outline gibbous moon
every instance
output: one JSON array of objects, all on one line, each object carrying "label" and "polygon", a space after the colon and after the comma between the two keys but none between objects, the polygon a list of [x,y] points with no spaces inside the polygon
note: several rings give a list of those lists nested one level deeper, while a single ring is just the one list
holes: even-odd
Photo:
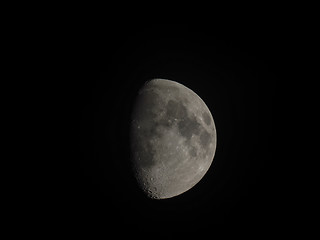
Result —
[{"label": "gibbous moon", "polygon": [[216,148],[216,130],[213,118],[208,108],[201,98],[191,90],[183,85],[174,81],[161,79],[153,79],[145,84],[140,90],[134,104],[132,115],[130,138],[131,156],[132,164],[135,176],[140,187],[150,198],[159,199],[171,198],[187,191],[197,184],[201,180],[208,170],[213,160]]}]

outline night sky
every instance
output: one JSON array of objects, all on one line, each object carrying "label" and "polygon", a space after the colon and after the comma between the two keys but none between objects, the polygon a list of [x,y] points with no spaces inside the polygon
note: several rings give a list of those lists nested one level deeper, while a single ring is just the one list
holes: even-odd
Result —
[{"label": "night sky", "polygon": [[[266,23],[253,24],[249,26],[232,24],[227,27],[218,23],[198,24],[146,24],[129,22],[125,24],[106,24],[104,28],[79,27],[66,30],[65,50],[63,66],[66,70],[65,81],[61,83],[64,105],[62,112],[66,131],[62,143],[65,153],[61,159],[61,167],[56,179],[57,193],[56,206],[59,213],[57,219],[65,229],[95,229],[117,234],[136,233],[169,236],[175,232],[188,236],[189,232],[204,233],[224,228],[231,229],[238,227],[245,229],[265,229],[270,223],[279,221],[278,210],[282,208],[278,198],[279,191],[274,171],[273,148],[273,97],[281,66],[281,44],[280,30]],[[135,96],[144,82],[153,78],[162,78],[176,81],[188,87],[202,98],[212,113],[217,131],[217,149],[212,165],[202,180],[190,190],[172,199],[160,200],[149,200],[138,188],[130,171],[129,154],[129,133],[130,113]]]}]

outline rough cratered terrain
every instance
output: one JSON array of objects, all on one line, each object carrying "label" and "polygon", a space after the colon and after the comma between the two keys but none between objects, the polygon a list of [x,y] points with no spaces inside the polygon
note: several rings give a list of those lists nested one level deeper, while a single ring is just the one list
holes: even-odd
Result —
[{"label": "rough cratered terrain", "polygon": [[160,79],[155,79],[146,83],[139,92],[138,96],[135,103],[132,115],[131,134],[131,146],[132,160],[135,176],[141,188],[149,197],[159,199],[174,197],[188,190],[198,183],[208,170],[212,162],[216,146],[216,132],[213,119],[209,110],[203,101],[192,91],[179,83],[172,81]]}]

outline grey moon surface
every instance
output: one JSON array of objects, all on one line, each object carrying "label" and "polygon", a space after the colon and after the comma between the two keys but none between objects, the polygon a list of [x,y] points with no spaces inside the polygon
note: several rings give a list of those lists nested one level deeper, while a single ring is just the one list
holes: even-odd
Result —
[{"label": "grey moon surface", "polygon": [[141,88],[135,101],[131,117],[130,136],[131,159],[135,177],[140,187],[148,197],[155,199],[164,199],[173,197],[181,194],[189,190],[201,180],[208,170],[213,160],[216,148],[217,137],[214,121],[210,111],[202,99],[190,89],[179,83],[174,81],[162,79],[154,79],[149,81]]}]

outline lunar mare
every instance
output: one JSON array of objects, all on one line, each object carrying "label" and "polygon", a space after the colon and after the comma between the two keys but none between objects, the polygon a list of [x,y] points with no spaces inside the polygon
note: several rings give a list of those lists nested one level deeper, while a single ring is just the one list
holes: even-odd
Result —
[{"label": "lunar mare", "polygon": [[199,182],[208,170],[213,160],[216,147],[216,131],[215,124],[209,109],[200,97],[190,89],[179,83],[170,80],[160,79],[153,79],[145,84],[140,90],[136,99],[132,113],[130,139],[133,169],[138,183],[142,190],[151,198],[159,199],[170,198],[178,195],[187,191]]}]

